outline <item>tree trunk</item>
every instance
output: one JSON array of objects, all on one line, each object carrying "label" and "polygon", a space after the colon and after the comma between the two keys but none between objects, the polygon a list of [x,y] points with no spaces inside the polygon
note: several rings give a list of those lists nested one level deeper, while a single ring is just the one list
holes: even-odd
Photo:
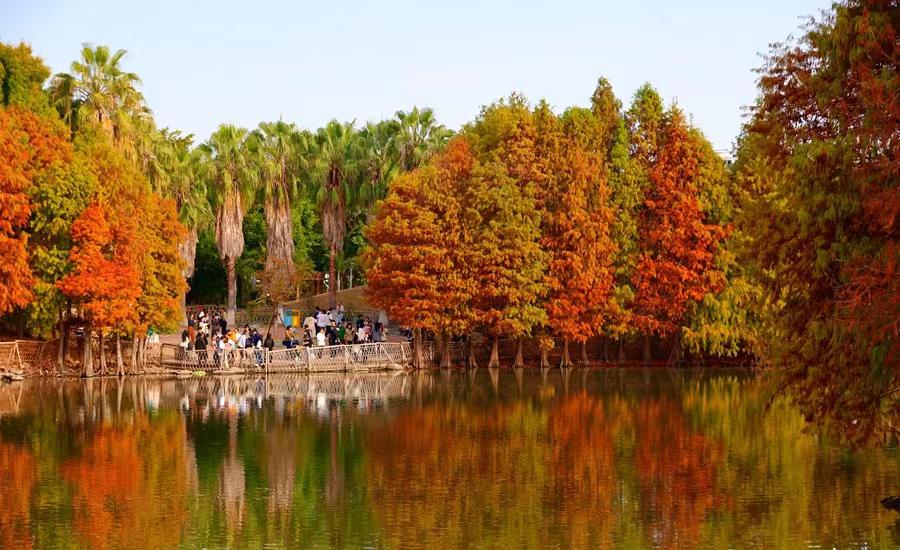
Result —
[{"label": "tree trunk", "polygon": [[470,334],[467,338],[467,359],[466,363],[468,368],[473,369],[477,368],[477,361],[475,353],[474,346],[472,340],[472,335]]},{"label": "tree trunk", "polygon": [[333,309],[337,305],[336,292],[337,287],[336,282],[335,258],[337,251],[336,247],[333,243],[330,248],[329,261],[329,308]]},{"label": "tree trunk", "polygon": [[234,326],[235,322],[236,304],[236,296],[237,292],[236,283],[236,274],[235,267],[236,259],[232,257],[227,257],[225,262],[227,281],[227,293],[228,307],[226,317],[227,322],[229,326]]},{"label": "tree trunk", "polygon": [[130,364],[131,372],[134,373],[138,372],[137,365],[138,338],[136,336],[132,337],[131,358]]},{"label": "tree trunk", "polygon": [[499,359],[499,347],[498,342],[499,338],[497,335],[493,335],[492,339],[490,359],[489,358],[488,368],[496,368],[500,366]]},{"label": "tree trunk", "polygon": [[[196,248],[198,237],[197,229],[189,228],[179,245],[179,254],[183,261],[182,275],[186,281],[192,277],[195,270]],[[186,305],[186,297],[189,290],[189,284],[181,298],[182,312],[182,324],[187,324]]]},{"label": "tree trunk", "polygon": [[541,343],[540,348],[540,368],[545,369],[550,367],[549,358],[549,353],[547,347]]},{"label": "tree trunk", "polygon": [[103,329],[99,329],[98,333],[99,339],[100,363],[100,375],[106,375],[107,366],[105,348],[105,342],[104,333]]},{"label": "tree trunk", "polygon": [[413,363],[414,368],[421,369],[425,367],[424,352],[424,348],[422,338],[422,329],[413,329],[413,352],[414,356]]},{"label": "tree trunk", "polygon": [[624,337],[620,336],[618,343],[618,360],[620,363],[625,361],[626,359],[624,347]]},{"label": "tree trunk", "polygon": [[583,365],[586,366],[590,363],[588,356],[587,349],[587,340],[581,341],[581,360]]},{"label": "tree trunk", "polygon": [[680,331],[675,333],[673,340],[672,348],[669,355],[668,362],[668,366],[676,366],[680,363],[682,355],[680,340]]},{"label": "tree trunk", "polygon": [[94,376],[91,338],[91,328],[90,323],[87,323],[84,330],[84,335],[82,355],[82,376],[86,378]]},{"label": "tree trunk", "polygon": [[187,291],[181,294],[180,301],[181,320],[180,324],[183,326],[187,326],[188,322],[188,318],[187,314],[186,303]]},{"label": "tree trunk", "polygon": [[564,336],[563,343],[563,350],[560,365],[560,367],[572,367],[572,362],[570,357],[569,348],[569,338]]},{"label": "tree trunk", "polygon": [[116,350],[116,354],[117,376],[121,377],[125,375],[123,356],[122,358],[121,341],[120,336],[118,332],[116,332],[115,339]]},{"label": "tree trunk", "polygon": [[611,362],[610,361],[609,357],[609,338],[606,336],[602,336],[602,342],[603,350],[602,348],[603,357],[603,361],[607,363]]},{"label": "tree trunk", "polygon": [[518,337],[516,344],[516,352],[514,361],[513,366],[515,368],[520,368],[524,367],[523,337]]},{"label": "tree trunk", "polygon": [[442,350],[440,362],[440,368],[450,368],[452,365],[450,351],[450,343],[451,339],[448,335],[444,334],[442,339],[441,346]]},{"label": "tree trunk", "polygon": [[58,329],[59,341],[57,362],[58,370],[61,372],[65,368],[66,360],[68,333],[64,313],[61,309],[58,313]]},{"label": "tree trunk", "polygon": [[643,337],[643,362],[646,364],[652,362],[651,344],[649,335],[645,334]]},{"label": "tree trunk", "polygon": [[294,244],[293,239],[293,222],[290,207],[290,203],[286,195],[287,190],[282,189],[280,193],[269,196],[265,201],[266,241],[266,248],[265,269],[269,271],[280,268],[286,264],[293,265]]},{"label": "tree trunk", "polygon": [[145,363],[145,346],[146,338],[139,338],[138,341],[136,363],[137,361],[138,372],[142,371],[144,367]]}]

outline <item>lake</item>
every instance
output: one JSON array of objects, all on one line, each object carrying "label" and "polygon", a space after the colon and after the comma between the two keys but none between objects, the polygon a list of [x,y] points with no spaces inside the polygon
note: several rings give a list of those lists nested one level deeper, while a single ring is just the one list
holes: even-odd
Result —
[{"label": "lake", "polygon": [[765,386],[747,371],[650,369],[476,370],[350,375],[279,375],[266,378],[215,377],[176,379],[37,380],[0,385],[0,548],[15,548],[627,548],[900,548],[900,514],[881,507],[879,498],[900,492],[900,453],[895,449],[849,451],[818,436],[783,398],[770,401]]}]

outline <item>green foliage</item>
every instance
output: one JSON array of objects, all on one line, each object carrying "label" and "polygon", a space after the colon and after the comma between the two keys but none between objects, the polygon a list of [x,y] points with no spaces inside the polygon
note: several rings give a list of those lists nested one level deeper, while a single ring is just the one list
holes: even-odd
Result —
[{"label": "green foliage", "polygon": [[64,304],[64,300],[55,283],[70,271],[69,253],[72,245],[70,232],[72,223],[90,203],[98,188],[97,178],[90,168],[87,161],[81,153],[76,153],[72,164],[67,166],[55,166],[35,179],[29,192],[32,200],[32,215],[29,227],[30,234],[29,250],[33,271],[38,280],[35,289],[35,300],[27,309],[29,331],[37,335],[47,335],[57,321],[57,317]]},{"label": "green foliage", "polygon": [[0,43],[0,105],[21,107],[44,116],[52,116],[53,112],[47,95],[42,88],[43,84],[50,75],[50,71],[41,59],[34,56],[29,45],[21,43],[16,46]]}]

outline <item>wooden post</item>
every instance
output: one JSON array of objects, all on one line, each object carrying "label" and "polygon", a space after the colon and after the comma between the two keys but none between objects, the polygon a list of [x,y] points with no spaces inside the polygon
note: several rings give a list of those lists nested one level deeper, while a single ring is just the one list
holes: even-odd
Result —
[{"label": "wooden post", "polygon": [[270,350],[266,349],[264,353],[265,374],[268,375],[269,372]]}]

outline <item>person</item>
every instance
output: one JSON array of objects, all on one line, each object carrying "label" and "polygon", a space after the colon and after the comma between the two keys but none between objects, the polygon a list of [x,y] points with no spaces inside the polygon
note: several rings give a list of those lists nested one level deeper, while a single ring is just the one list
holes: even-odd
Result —
[{"label": "person", "polygon": [[306,330],[305,330],[303,334],[303,346],[307,348],[308,348],[312,346],[312,339],[311,332]]},{"label": "person", "polygon": [[367,337],[368,333],[367,333],[365,325],[363,325],[358,327],[357,334],[357,339],[358,343],[363,344],[367,342]]},{"label": "person", "polygon": [[303,328],[310,333],[314,333],[316,326],[316,320],[312,314],[310,314],[304,319],[303,324]]},{"label": "person", "polygon": [[222,310],[219,316],[219,322],[222,334],[226,334],[227,332],[227,319],[224,310]]},{"label": "person", "polygon": [[263,346],[266,350],[270,352],[274,349],[275,343],[270,333],[267,333],[267,334],[263,342]]},{"label": "person", "polygon": [[382,342],[382,325],[380,322],[376,322],[374,327],[373,334],[373,342]]},{"label": "person", "polygon": [[337,329],[337,341],[342,344],[345,343],[346,329],[346,327],[342,324],[340,324]]},{"label": "person", "polygon": [[285,331],[285,336],[281,344],[287,349],[292,349],[294,344],[294,340],[292,335],[292,331],[293,330],[289,329]]},{"label": "person", "polygon": [[324,330],[329,323],[329,319],[327,313],[323,310],[316,308],[317,311],[316,316],[316,324],[318,330]]},{"label": "person", "polygon": [[248,346],[247,338],[248,336],[248,332],[246,328],[237,338],[236,344],[238,349],[246,349]]},{"label": "person", "polygon": [[250,346],[254,351],[254,360],[257,366],[263,364],[262,337],[254,327],[250,336]]},{"label": "person", "polygon": [[339,325],[343,324],[345,311],[344,305],[342,303],[338,303],[336,317],[335,321],[336,320]]},{"label": "person", "polygon": [[204,332],[199,332],[196,337],[195,342],[195,348],[198,353],[198,362],[201,367],[206,365],[207,361],[207,354],[206,350],[208,343],[206,336]]},{"label": "person", "polygon": [[326,344],[326,337],[324,329],[322,329],[317,332],[316,339],[317,346],[325,346]]}]

